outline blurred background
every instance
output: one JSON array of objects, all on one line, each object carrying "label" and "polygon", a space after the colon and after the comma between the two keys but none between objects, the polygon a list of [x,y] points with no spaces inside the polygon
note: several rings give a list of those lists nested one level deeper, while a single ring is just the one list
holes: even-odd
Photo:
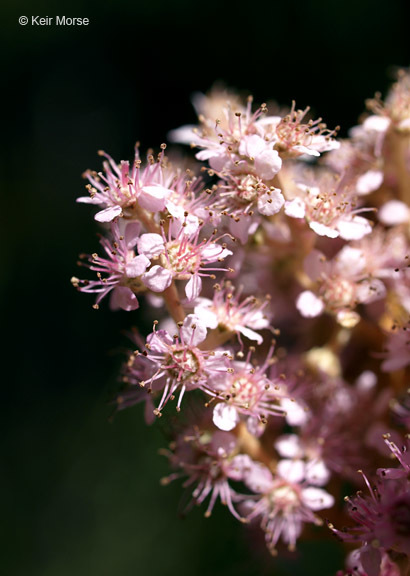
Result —
[{"label": "blurred background", "polygon": [[[93,297],[77,293],[70,285],[70,276],[80,274],[76,265],[78,253],[96,251],[98,244],[91,208],[74,202],[84,191],[83,171],[88,168],[100,170],[99,148],[107,151],[116,159],[132,159],[135,140],[141,140],[143,151],[164,141],[169,130],[196,120],[189,98],[194,91],[207,91],[216,80],[253,94],[257,103],[273,99],[285,106],[294,98],[300,108],[308,105],[332,127],[341,124],[343,136],[364,110],[364,100],[378,90],[385,94],[396,66],[409,66],[408,24],[404,0],[326,0],[242,2],[171,0],[122,0],[53,2],[46,0],[16,1],[2,0],[0,54],[3,103],[1,129],[1,253],[2,359],[1,470],[1,572],[7,576],[40,576],[223,575],[331,575],[344,564],[340,551],[332,539],[305,542],[296,556],[272,560],[251,531],[239,525],[220,507],[208,521],[199,508],[182,520],[177,512],[182,489],[178,483],[162,488],[158,480],[168,472],[167,461],[157,453],[166,442],[161,426],[145,426],[141,406],[111,417],[126,340],[123,332],[139,322],[139,314],[111,313],[105,303],[98,312],[92,309]],[[90,19],[88,27],[18,25],[19,16],[81,17]]]}]

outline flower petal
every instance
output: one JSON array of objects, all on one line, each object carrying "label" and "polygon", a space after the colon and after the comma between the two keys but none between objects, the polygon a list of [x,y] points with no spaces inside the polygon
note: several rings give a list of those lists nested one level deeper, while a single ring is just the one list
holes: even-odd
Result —
[{"label": "flower petal", "polygon": [[237,411],[235,407],[221,402],[214,407],[213,414],[213,422],[220,430],[229,431],[235,428],[239,420],[239,416]]},{"label": "flower petal", "polygon": [[105,209],[97,213],[94,217],[96,221],[103,223],[110,222],[116,218],[122,215],[122,209],[120,206],[116,205],[117,206],[112,206]]},{"label": "flower petal", "polygon": [[141,278],[143,282],[148,288],[154,292],[162,292],[169,287],[172,281],[172,275],[169,271],[158,265],[155,265],[147,272]]}]

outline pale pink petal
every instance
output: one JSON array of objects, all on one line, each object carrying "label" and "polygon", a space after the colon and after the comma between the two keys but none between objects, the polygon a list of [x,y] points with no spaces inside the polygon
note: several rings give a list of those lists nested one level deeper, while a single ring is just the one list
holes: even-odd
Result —
[{"label": "pale pink petal", "polygon": [[332,507],[334,504],[334,497],[322,489],[314,487],[307,487],[302,490],[303,499],[306,504],[311,510],[316,511]]},{"label": "pale pink petal", "polygon": [[181,331],[181,335],[185,343],[188,343],[196,346],[203,341],[204,341],[207,335],[207,330],[205,326],[197,315],[189,314],[185,319],[182,326]]},{"label": "pale pink petal", "polygon": [[214,329],[218,326],[218,320],[217,316],[210,308],[213,302],[205,298],[199,299],[199,303],[195,306],[194,311],[195,315],[199,318],[201,323],[205,326],[209,328]]},{"label": "pale pink petal", "polygon": [[[141,229],[141,224],[138,222],[131,222],[126,224],[125,228],[124,237],[126,244],[127,248],[131,250],[137,243]],[[122,219],[121,222],[125,222]]]},{"label": "pale pink petal", "polygon": [[150,186],[145,186],[141,189],[140,194],[138,198],[138,202],[141,207],[147,210],[154,212],[160,211],[165,208],[165,201],[171,191],[170,190],[159,185],[152,185]]},{"label": "pale pink petal", "polygon": [[369,303],[377,300],[383,298],[386,294],[386,288],[384,284],[381,280],[377,279],[372,279],[372,281],[366,280],[357,285],[356,292],[356,297],[359,302],[365,303]]},{"label": "pale pink petal", "polygon": [[172,142],[186,144],[198,144],[202,141],[195,131],[198,128],[194,125],[186,125],[179,128],[169,131],[167,135],[169,141]]},{"label": "pale pink petal", "polygon": [[122,215],[122,209],[120,206],[116,205],[116,206],[109,207],[97,213],[94,217],[96,221],[103,223],[109,222],[113,221],[116,217],[118,217]]},{"label": "pale pink petal", "polygon": [[299,458],[303,457],[303,452],[300,439],[296,434],[290,434],[279,437],[275,443],[275,447],[278,452],[282,457],[291,458]]},{"label": "pale pink petal", "polygon": [[305,464],[302,460],[284,459],[278,462],[277,469],[277,473],[283,478],[291,482],[298,483],[304,479],[305,475]]},{"label": "pale pink petal", "polygon": [[139,305],[137,298],[130,288],[123,286],[116,286],[116,288],[112,291],[110,301],[110,305],[111,309],[115,310],[122,309],[126,311],[131,311],[137,309]]},{"label": "pale pink petal", "polygon": [[391,200],[386,203],[379,209],[378,216],[379,220],[384,224],[390,226],[398,225],[404,223],[408,222],[410,219],[410,211],[408,206],[404,203],[398,200]]},{"label": "pale pink petal", "polygon": [[143,274],[148,266],[150,265],[150,260],[144,255],[142,254],[137,256],[127,263],[126,268],[126,273],[127,277],[131,278],[135,278]]},{"label": "pale pink petal", "polygon": [[281,402],[281,408],[285,411],[285,415],[287,423],[291,426],[300,426],[305,425],[309,418],[308,412],[305,408],[295,401],[287,398],[284,398]]},{"label": "pale pink petal", "polygon": [[333,228],[329,227],[318,222],[312,221],[309,224],[310,228],[317,234],[321,236],[325,236],[331,238],[335,238],[339,236],[339,232]]},{"label": "pale pink petal", "polygon": [[260,135],[253,134],[242,138],[239,147],[239,153],[253,159],[267,148],[267,144],[265,140]]},{"label": "pale pink petal", "polygon": [[331,475],[329,470],[326,466],[323,460],[318,460],[313,462],[309,462],[306,467],[306,480],[311,484],[318,486],[322,486],[326,484],[329,480]]},{"label": "pale pink petal", "polygon": [[377,382],[377,377],[374,372],[369,370],[364,370],[359,376],[356,380],[355,384],[358,390],[365,392],[372,389],[376,386]]},{"label": "pale pink petal", "polygon": [[269,492],[272,488],[273,484],[273,479],[272,474],[269,469],[265,466],[256,462],[253,462],[252,467],[249,473],[245,476],[244,481],[247,486],[253,491],[259,493],[265,493]]},{"label": "pale pink petal", "polygon": [[313,292],[309,291],[303,291],[298,297],[296,302],[296,306],[302,316],[307,317],[315,317],[319,315],[323,312],[324,308],[324,304],[321,299],[316,296]]},{"label": "pale pink petal", "polygon": [[263,340],[262,336],[250,329],[244,326],[238,325],[237,324],[234,328],[244,336],[249,339],[253,341],[255,341],[260,345],[263,341]]},{"label": "pale pink petal", "polygon": [[260,213],[266,216],[270,216],[275,214],[279,212],[285,202],[284,198],[280,190],[275,188],[268,193],[261,196],[258,200],[258,209]]},{"label": "pale pink petal", "polygon": [[338,272],[341,276],[349,276],[361,274],[364,270],[366,265],[366,261],[364,252],[358,248],[354,248],[350,246],[344,246],[340,251],[335,258],[336,266],[335,266]]},{"label": "pale pink petal", "polygon": [[359,240],[372,231],[372,227],[368,219],[358,216],[353,216],[352,218],[339,220],[337,227],[339,231],[341,237],[346,240]]},{"label": "pale pink petal", "polygon": [[148,335],[147,339],[147,343],[149,344],[151,350],[155,352],[168,352],[170,347],[174,342],[172,338],[168,332],[164,330],[158,330]]},{"label": "pale pink petal", "polygon": [[246,454],[240,454],[233,457],[229,465],[228,474],[229,478],[236,481],[242,481],[252,468],[253,462],[251,458]]},{"label": "pale pink petal", "polygon": [[185,293],[187,297],[188,301],[194,300],[200,295],[202,287],[202,282],[201,277],[197,274],[193,274],[190,279],[187,283],[185,287]]},{"label": "pale pink petal", "polygon": [[301,198],[296,198],[292,200],[285,202],[285,214],[290,217],[295,218],[301,219],[305,217],[305,204]]},{"label": "pale pink petal", "polygon": [[230,255],[232,255],[232,252],[230,250],[223,248],[219,245],[214,243],[211,243],[203,249],[201,254],[202,258],[207,259],[213,261],[219,258],[225,258]]},{"label": "pale pink petal", "polygon": [[366,195],[373,191],[378,189],[381,185],[384,179],[384,175],[382,171],[376,170],[369,170],[358,178],[356,185],[356,192],[360,195]]},{"label": "pale pink petal", "polygon": [[139,253],[145,255],[149,258],[154,258],[160,256],[164,251],[164,243],[162,238],[159,234],[151,233],[146,233],[141,236],[137,241],[137,245]]},{"label": "pale pink petal", "polygon": [[76,202],[81,203],[92,204],[96,205],[101,203],[101,200],[97,197],[99,196],[90,197],[92,196],[87,196],[85,197],[80,197],[76,199]]},{"label": "pale pink petal", "polygon": [[340,142],[332,138],[328,138],[325,136],[319,134],[313,136],[309,146],[310,150],[315,150],[319,152],[324,152],[339,149],[340,147]]},{"label": "pale pink petal", "polygon": [[312,148],[300,145],[292,146],[292,150],[295,151],[299,152],[301,154],[305,154],[317,157],[321,156],[320,155],[320,153],[316,150],[312,149]]},{"label": "pale pink petal", "polygon": [[144,274],[141,278],[144,284],[151,290],[155,292],[162,292],[169,287],[172,281],[172,276],[171,272],[158,265],[154,265],[149,271]]},{"label": "pale pink petal", "polygon": [[214,407],[213,414],[213,422],[220,430],[229,431],[235,428],[239,420],[239,416],[237,411],[235,407],[221,402]]},{"label": "pale pink petal", "polygon": [[271,180],[280,170],[282,165],[282,161],[277,151],[275,150],[265,150],[256,157],[254,161],[255,170],[257,175],[264,180]]}]

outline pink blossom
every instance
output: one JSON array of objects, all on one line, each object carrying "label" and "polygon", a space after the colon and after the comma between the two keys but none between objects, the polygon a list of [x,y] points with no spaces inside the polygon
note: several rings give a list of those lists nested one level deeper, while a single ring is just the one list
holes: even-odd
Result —
[{"label": "pink blossom", "polygon": [[353,498],[346,498],[349,504],[349,513],[356,525],[343,531],[337,529],[332,525],[328,526],[342,540],[348,542],[362,542],[359,552],[361,562],[368,576],[379,576],[382,557],[384,553],[391,549],[397,552],[408,555],[410,554],[410,533],[409,529],[410,507],[410,483],[406,478],[392,479],[379,477],[375,487],[371,486],[367,476],[362,473],[369,492],[368,496],[358,492]]},{"label": "pink blossom", "polygon": [[178,438],[172,450],[166,453],[172,466],[178,471],[163,479],[162,483],[167,484],[174,479],[186,477],[183,487],[188,488],[194,487],[191,501],[188,505],[188,511],[194,504],[201,505],[209,496],[210,498],[205,514],[205,518],[211,516],[214,506],[218,499],[225,505],[233,516],[242,522],[245,522],[235,508],[234,504],[241,496],[230,486],[230,480],[241,481],[250,465],[250,458],[246,455],[237,454],[237,439],[231,434],[219,431],[207,432],[202,433],[194,429],[190,434],[186,432]]},{"label": "pink blossom", "polygon": [[305,219],[311,229],[318,235],[333,238],[341,237],[346,240],[357,240],[370,233],[372,229],[370,222],[357,214],[370,209],[364,208],[355,208],[356,202],[354,196],[347,190],[343,190],[324,179],[320,186],[310,186],[303,184],[298,184],[299,195],[292,199],[285,202],[285,212],[288,217],[299,219]]},{"label": "pink blossom", "polygon": [[127,311],[136,310],[139,306],[136,294],[144,292],[146,288],[141,279],[150,263],[149,259],[143,255],[136,255],[133,249],[136,245],[140,228],[139,223],[130,223],[126,226],[124,235],[120,234],[118,223],[111,224],[112,241],[102,236],[100,242],[106,253],[107,257],[101,257],[96,253],[88,257],[89,264],[85,265],[97,273],[98,280],[91,281],[72,278],[72,284],[82,292],[98,294],[95,307],[98,307],[102,299],[111,292],[110,304],[112,309],[122,309]]},{"label": "pink blossom", "polygon": [[160,262],[151,267],[142,277],[142,282],[151,290],[155,292],[161,292],[168,288],[173,280],[188,280],[184,290],[189,301],[196,299],[200,294],[202,287],[202,277],[214,277],[213,272],[227,270],[219,267],[214,268],[204,267],[210,264],[222,261],[233,253],[224,246],[217,243],[219,239],[212,236],[199,242],[199,229],[193,234],[189,235],[184,233],[182,227],[174,238],[170,230],[167,238],[162,229],[162,234],[150,233],[142,234],[137,242],[139,252],[152,262]]},{"label": "pink blossom", "polygon": [[207,393],[218,400],[222,400],[214,407],[213,416],[214,424],[220,429],[228,431],[236,427],[242,415],[247,416],[249,427],[254,428],[254,421],[265,424],[269,416],[283,416],[285,412],[281,404],[282,399],[287,393],[282,391],[277,381],[273,381],[265,374],[272,358],[273,350],[272,345],[262,366],[254,366],[250,361],[251,351],[244,362],[233,361],[227,374],[216,375],[212,382],[212,389]]},{"label": "pink blossom", "polygon": [[241,335],[260,344],[263,340],[262,336],[255,331],[270,328],[269,320],[265,312],[269,300],[261,302],[252,296],[241,299],[242,290],[240,288],[235,294],[235,288],[228,280],[223,286],[217,285],[214,288],[214,295],[213,300],[205,298],[201,298],[197,300],[194,310],[195,313],[208,328],[214,329],[218,328],[220,332],[235,333],[241,342]]},{"label": "pink blossom", "polygon": [[170,187],[177,176],[172,171],[164,169],[164,146],[156,162],[151,155],[147,164],[143,169],[137,146],[132,167],[128,161],[122,161],[119,165],[105,152],[99,153],[107,159],[103,164],[105,173],[97,173],[89,171],[85,173],[90,183],[87,187],[90,196],[78,198],[78,202],[88,203],[104,207],[96,214],[95,219],[100,222],[110,222],[116,217],[133,213],[133,208],[136,203],[143,209],[153,212],[163,211],[167,199],[171,192]]},{"label": "pink blossom", "polygon": [[294,550],[298,539],[302,531],[303,524],[308,523],[320,525],[322,522],[314,512],[334,506],[334,498],[323,489],[310,485],[306,478],[306,466],[303,461],[283,459],[278,463],[275,476],[265,465],[254,462],[249,472],[245,474],[244,481],[249,488],[260,495],[259,499],[247,500],[245,505],[249,512],[246,517],[248,521],[257,518],[261,519],[261,527],[265,534],[266,543],[271,553],[275,555],[278,542],[281,538],[288,546],[290,550]]},{"label": "pink blossom", "polygon": [[386,290],[382,281],[371,277],[366,268],[367,262],[365,254],[362,250],[345,245],[329,262],[321,252],[314,250],[306,257],[304,264],[305,271],[312,281],[314,290],[305,290],[298,297],[296,305],[300,313],[306,317],[316,317],[325,310],[334,314],[341,324],[355,323],[359,316],[353,311],[358,303],[369,303],[384,297]]},{"label": "pink blossom", "polygon": [[[200,389],[208,393],[210,392],[210,386],[209,379],[228,372],[231,357],[228,352],[221,350],[206,351],[198,347],[206,339],[207,330],[196,316],[188,314],[183,323],[178,324],[178,334],[173,337],[165,330],[157,330],[154,323],[154,330],[147,338],[145,349],[142,353],[145,371],[147,359],[151,364],[151,371],[146,380],[139,380],[139,386],[147,388],[150,393],[162,392],[161,400],[154,412],[159,417],[164,406],[175,397],[175,393],[179,390],[179,395],[176,409],[180,410],[182,399],[186,391]],[[133,362],[131,366],[134,381],[139,378],[141,370],[139,358],[141,353],[135,352]]]},{"label": "pink blossom", "polygon": [[296,110],[294,101],[293,103],[289,114],[280,119],[276,127],[276,133],[277,141],[274,146],[284,156],[298,156],[306,154],[312,156],[320,156],[320,153],[336,149],[339,147],[339,143],[332,138],[337,134],[338,128],[330,131],[320,118],[315,121],[311,120],[304,122],[305,117],[311,108],[308,107],[303,110]]}]

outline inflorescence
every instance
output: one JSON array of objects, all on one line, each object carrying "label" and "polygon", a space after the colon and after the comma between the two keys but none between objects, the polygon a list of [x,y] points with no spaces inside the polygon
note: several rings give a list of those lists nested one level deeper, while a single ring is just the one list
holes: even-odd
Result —
[{"label": "inflorescence", "polygon": [[[324,540],[333,534],[354,547],[341,574],[395,576],[409,574],[410,556],[410,263],[410,73],[402,70],[384,101],[379,94],[367,103],[369,111],[344,139],[306,109],[298,110],[294,102],[287,114],[271,116],[265,103],[254,111],[252,97],[243,103],[236,94],[214,89],[208,96],[195,94],[194,101],[199,123],[171,131],[168,138],[176,145],[190,144],[195,156],[166,155],[166,145],[142,158],[137,144],[133,161],[116,162],[103,151],[103,172],[86,171],[88,194],[77,201],[96,206],[95,220],[101,225],[100,252],[81,256],[79,264],[95,274],[89,279],[71,278],[74,288],[95,295],[94,309],[107,299],[112,309],[144,312],[153,329],[145,335],[135,331],[121,374],[123,386],[115,401],[118,410],[143,402],[148,425],[173,410],[184,412],[185,396],[191,396],[190,406],[164,452],[172,471],[161,483],[181,479],[189,495],[187,509],[203,503],[206,518],[220,501],[238,521],[260,527],[270,552],[275,556],[284,545],[295,551],[298,540],[320,530]],[[349,483],[354,496],[340,498]]]}]

